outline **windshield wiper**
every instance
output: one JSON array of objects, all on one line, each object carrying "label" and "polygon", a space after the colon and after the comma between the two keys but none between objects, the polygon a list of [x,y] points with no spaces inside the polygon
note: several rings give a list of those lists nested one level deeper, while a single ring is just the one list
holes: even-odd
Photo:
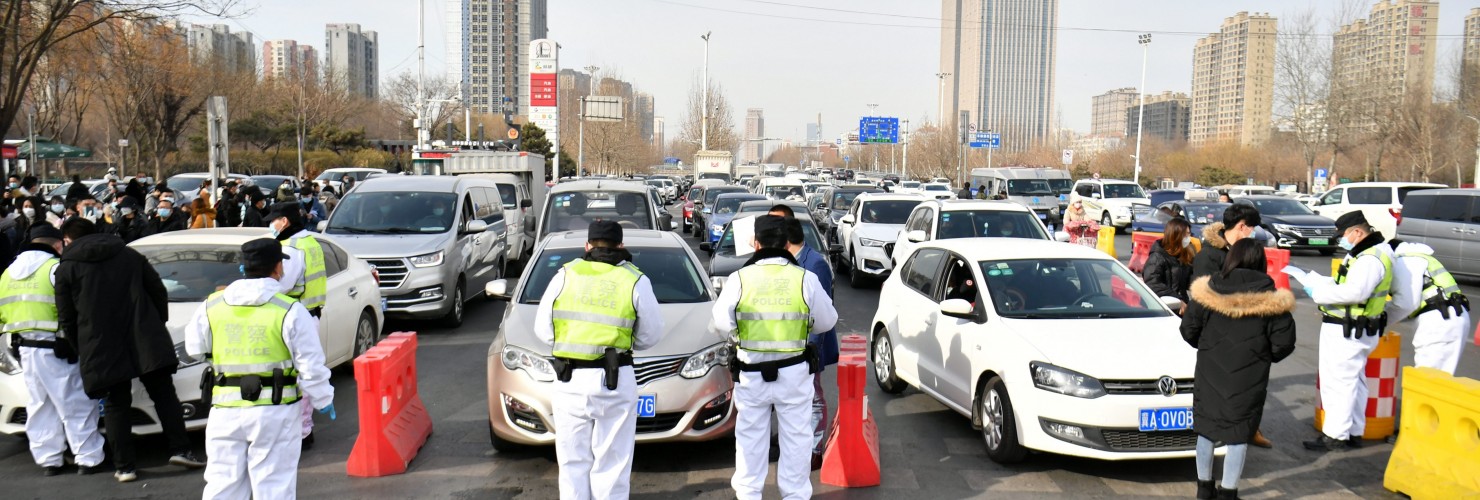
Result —
[{"label": "windshield wiper", "polygon": [[355,234],[395,234],[391,229],[374,229],[350,227],[330,227],[329,230],[339,230]]},{"label": "windshield wiper", "polygon": [[1001,314],[1002,317],[1012,319],[1053,319],[1062,318],[1062,316],[1052,315],[1048,315],[1033,313],[1025,313],[1021,314]]}]

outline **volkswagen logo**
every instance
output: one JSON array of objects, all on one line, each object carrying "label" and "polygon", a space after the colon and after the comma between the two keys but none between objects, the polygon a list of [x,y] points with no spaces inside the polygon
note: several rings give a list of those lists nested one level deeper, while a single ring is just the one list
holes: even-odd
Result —
[{"label": "volkswagen logo", "polygon": [[1157,380],[1157,388],[1160,394],[1167,397],[1175,396],[1178,392],[1178,385],[1176,380],[1169,376],[1163,376]]}]

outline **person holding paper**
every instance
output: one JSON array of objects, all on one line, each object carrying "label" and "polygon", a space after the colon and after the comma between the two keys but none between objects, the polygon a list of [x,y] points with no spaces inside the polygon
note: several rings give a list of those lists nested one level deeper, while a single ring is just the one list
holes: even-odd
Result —
[{"label": "person holding paper", "polygon": [[1307,449],[1321,452],[1345,450],[1358,445],[1365,428],[1365,410],[1369,391],[1363,378],[1368,357],[1387,327],[1385,310],[1394,275],[1392,255],[1381,234],[1374,231],[1360,210],[1340,216],[1336,222],[1338,245],[1347,251],[1332,284],[1302,283],[1305,292],[1320,307],[1323,325],[1320,329],[1318,371],[1320,382],[1320,395],[1325,413],[1320,438],[1302,443]]},{"label": "person holding paper", "polygon": [[1440,262],[1432,256],[1433,248],[1420,243],[1401,242],[1395,239],[1390,242],[1394,253],[1394,276],[1392,284],[1392,301],[1387,305],[1389,316],[1399,321],[1415,319],[1413,339],[1416,366],[1434,368],[1453,375],[1465,344],[1464,337],[1470,328],[1469,301],[1459,288],[1454,278]]}]

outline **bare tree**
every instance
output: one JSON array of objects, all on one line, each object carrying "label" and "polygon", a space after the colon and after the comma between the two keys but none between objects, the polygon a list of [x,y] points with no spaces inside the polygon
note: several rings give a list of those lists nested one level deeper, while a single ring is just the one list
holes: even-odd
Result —
[{"label": "bare tree", "polygon": [[[708,150],[736,152],[740,137],[735,127],[733,111],[721,84],[711,81],[708,87],[708,104],[710,108],[707,131]],[[687,111],[680,128],[679,138],[681,142],[692,142],[696,147],[700,142],[703,128],[703,83],[696,77],[690,89]]]},{"label": "bare tree", "polygon": [[[409,125],[417,115],[418,95],[417,76],[409,70],[396,75],[385,83],[380,90],[381,100],[387,103],[399,118]],[[458,96],[458,84],[447,79],[445,75],[438,75],[426,79],[424,85],[425,92],[422,96],[427,99],[448,99]],[[447,103],[433,103],[426,108],[428,124],[445,123],[454,112],[460,113],[461,107],[445,105]]]},{"label": "bare tree", "polygon": [[1301,146],[1302,159],[1306,168],[1306,181],[1312,181],[1315,163],[1325,144],[1327,129],[1327,100],[1330,88],[1331,49],[1328,37],[1319,36],[1320,24],[1313,9],[1307,9],[1282,19],[1280,30],[1282,37],[1278,42],[1275,67],[1277,83],[1275,87],[1276,117],[1288,123],[1296,142]]}]

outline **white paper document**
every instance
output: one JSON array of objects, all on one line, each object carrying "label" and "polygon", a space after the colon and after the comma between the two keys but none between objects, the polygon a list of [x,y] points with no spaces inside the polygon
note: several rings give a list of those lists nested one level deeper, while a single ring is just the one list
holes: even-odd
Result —
[{"label": "white paper document", "polygon": [[731,222],[733,237],[735,245],[735,254],[738,256],[747,256],[754,253],[755,229],[756,216],[750,216],[736,219]]},{"label": "white paper document", "polygon": [[1280,270],[1306,287],[1313,287],[1333,284],[1334,282],[1331,278],[1317,273],[1301,269],[1292,265],[1288,265]]}]

